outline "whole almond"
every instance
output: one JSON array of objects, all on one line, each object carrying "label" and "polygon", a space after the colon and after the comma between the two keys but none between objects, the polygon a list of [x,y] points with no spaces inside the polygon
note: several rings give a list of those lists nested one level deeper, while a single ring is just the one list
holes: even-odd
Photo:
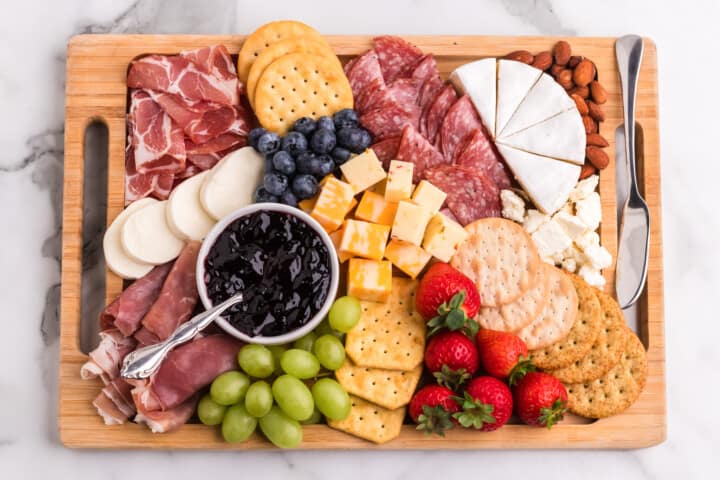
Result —
[{"label": "whole almond", "polygon": [[585,100],[583,98],[576,94],[570,94],[571,97],[574,101],[580,114],[582,115],[586,115],[589,113],[589,109],[587,104]]},{"label": "whole almond", "polygon": [[569,92],[569,94],[576,94],[585,99],[589,97],[590,94],[589,89],[587,86],[574,86]]},{"label": "whole almond", "polygon": [[597,81],[592,81],[589,86],[591,95],[593,100],[598,104],[602,104],[606,103],[607,99],[607,93],[604,87]]},{"label": "whole almond", "polygon": [[591,117],[598,122],[602,122],[605,120],[605,116],[604,112],[600,106],[596,103],[588,99],[587,104],[589,111]]},{"label": "whole almond", "polygon": [[524,50],[519,50],[512,52],[505,56],[506,59],[519,61],[528,65],[533,63],[534,57],[530,51]]},{"label": "whole almond", "polygon": [[556,78],[565,68],[564,66],[555,64],[556,65],[552,65],[550,69],[550,73]]},{"label": "whole almond", "polygon": [[548,69],[552,66],[553,60],[552,55],[550,51],[544,51],[535,55],[534,61],[530,64],[534,67],[544,71]]},{"label": "whole almond", "polygon": [[595,77],[596,70],[594,65],[591,61],[587,60],[582,60],[577,66],[573,72],[573,80],[577,85],[582,86],[587,86]]},{"label": "whole almond", "polygon": [[565,66],[567,64],[571,56],[571,48],[570,44],[566,41],[560,41],[555,44],[553,51],[554,58],[556,64]]},{"label": "whole almond", "polygon": [[607,167],[609,163],[609,158],[607,154],[601,148],[594,146],[587,146],[586,149],[586,157],[591,164],[600,170],[601,170]]},{"label": "whole almond", "polygon": [[568,68],[574,69],[584,58],[583,56],[575,55],[576,56],[571,56],[567,64]]},{"label": "whole almond", "polygon": [[582,165],[580,173],[579,179],[584,179],[596,173],[597,171],[595,167],[591,164],[586,162]]},{"label": "whole almond", "polygon": [[573,79],[573,74],[571,70],[566,69],[557,74],[556,80],[565,90],[569,90],[574,86]]},{"label": "whole almond", "polygon": [[586,133],[586,134],[597,133],[597,124],[593,118],[588,115],[583,115],[582,118],[583,123]]},{"label": "whole almond", "polygon": [[588,146],[607,147],[609,144],[607,140],[603,136],[598,133],[590,133],[592,134],[587,134],[586,139],[586,143]]}]

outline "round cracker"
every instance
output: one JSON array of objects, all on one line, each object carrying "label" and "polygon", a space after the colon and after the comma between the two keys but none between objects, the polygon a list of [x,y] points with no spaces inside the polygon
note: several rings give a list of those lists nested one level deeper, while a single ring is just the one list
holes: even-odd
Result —
[{"label": "round cracker", "polygon": [[283,135],[299,118],[307,116],[315,118],[325,115],[330,115],[342,109],[353,107],[353,97],[350,85],[341,68],[333,61],[327,58],[305,53],[292,53],[279,58],[267,67],[258,81],[255,92],[255,113],[261,125],[267,129]]},{"label": "round cracker", "polygon": [[571,412],[584,417],[593,418],[602,418],[618,414],[630,407],[637,400],[645,385],[648,373],[648,365],[646,351],[640,340],[633,332],[629,331],[626,346],[617,365],[600,378],[587,382],[566,385],[568,396],[568,407]]},{"label": "round cracker", "polygon": [[482,307],[476,319],[480,326],[487,329],[512,332],[522,329],[528,325],[539,316],[545,306],[550,288],[549,278],[546,274],[547,270],[539,267],[536,271],[536,277],[533,281],[534,286],[528,289],[523,295],[513,302],[497,307]]},{"label": "round cracker", "polygon": [[566,367],[549,371],[553,375],[560,379],[564,383],[575,383],[588,382],[602,376],[617,364],[627,342],[628,332],[621,309],[615,300],[603,292],[596,290],[596,294],[600,303],[603,318],[599,335],[585,356]]},{"label": "round cracker", "polygon": [[578,296],[578,316],[570,331],[566,337],[542,349],[530,351],[531,359],[536,367],[543,369],[556,369],[565,367],[580,359],[589,351],[600,332],[603,315],[599,301],[592,287],[585,282],[582,278],[576,275],[569,275],[572,281]]},{"label": "round cracker", "polygon": [[267,67],[269,65],[282,56],[292,53],[308,53],[329,58],[337,63],[338,68],[342,68],[341,63],[329,45],[323,41],[319,41],[315,38],[301,37],[292,37],[277,42],[271,45],[260,53],[256,58],[250,69],[246,83],[246,87],[247,95],[251,105],[254,105],[254,96],[257,82]]},{"label": "round cracker", "polygon": [[532,287],[541,261],[531,238],[521,226],[512,221],[500,218],[486,218],[471,223],[465,227],[468,235],[451,260],[451,264],[475,282],[481,297],[482,304],[488,306],[497,306],[510,303],[516,300]]},{"label": "round cracker", "polygon": [[275,21],[263,25],[246,38],[238,55],[238,60],[237,65],[239,78],[244,83],[246,83],[251,67],[255,60],[265,49],[282,40],[293,37],[303,37],[314,38],[322,42],[324,41],[321,35],[313,28],[301,22],[295,21]]},{"label": "round cracker", "polygon": [[551,265],[543,263],[542,268],[546,270],[545,275],[549,278],[550,288],[545,305],[540,314],[527,326],[515,333],[522,339],[530,350],[543,348],[552,344],[567,336],[578,316],[578,297],[571,278],[559,269]]}]

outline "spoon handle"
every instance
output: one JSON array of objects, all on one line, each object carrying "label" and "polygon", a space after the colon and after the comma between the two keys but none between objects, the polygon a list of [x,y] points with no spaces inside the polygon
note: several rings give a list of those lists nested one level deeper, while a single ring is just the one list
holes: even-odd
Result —
[{"label": "spoon handle", "polygon": [[643,38],[636,35],[626,35],[616,41],[616,55],[620,76],[623,101],[624,119],[625,152],[629,171],[629,183],[630,195],[639,194],[637,184],[635,138],[635,108],[638,78],[643,54]]}]

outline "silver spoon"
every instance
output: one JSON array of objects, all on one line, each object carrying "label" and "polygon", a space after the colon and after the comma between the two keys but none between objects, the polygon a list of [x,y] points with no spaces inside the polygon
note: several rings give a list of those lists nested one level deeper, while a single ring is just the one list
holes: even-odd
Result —
[{"label": "silver spoon", "polygon": [[242,293],[238,293],[229,299],[181,324],[165,341],[138,349],[128,354],[124,359],[121,371],[121,376],[130,379],[142,379],[150,377],[159,367],[167,354],[175,347],[190,340],[201,331],[213,322],[230,307],[242,301],[243,297]]},{"label": "silver spoon", "polygon": [[619,303],[624,310],[634,304],[642,293],[646,282],[649,251],[649,208],[638,190],[636,169],[635,130],[635,104],[639,72],[643,54],[643,39],[636,35],[626,35],[617,40],[615,46],[622,88],[624,117],[625,149],[630,185],[628,195],[623,208],[618,245],[616,277],[616,291]]}]

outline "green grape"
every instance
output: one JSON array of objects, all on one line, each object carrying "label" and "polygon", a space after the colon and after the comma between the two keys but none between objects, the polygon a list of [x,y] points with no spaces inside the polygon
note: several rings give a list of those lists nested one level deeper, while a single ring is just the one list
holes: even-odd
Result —
[{"label": "green grape", "polygon": [[299,349],[307,351],[312,352],[313,345],[316,338],[316,334],[312,331],[295,341],[293,346],[295,349]]},{"label": "green grape", "polygon": [[343,364],[345,360],[345,348],[341,341],[335,336],[326,334],[317,339],[314,346],[314,352],[321,365],[325,368],[333,371],[339,369]]},{"label": "green grape", "polygon": [[329,321],[326,317],[313,331],[318,337],[326,334],[330,334],[335,336],[342,341],[344,338],[344,333],[333,330],[330,326]]},{"label": "green grape", "polygon": [[346,333],[354,327],[359,321],[361,314],[361,307],[360,303],[356,298],[348,296],[344,296],[335,300],[329,311],[328,317],[330,327],[337,331]]},{"label": "green grape", "polygon": [[251,344],[243,347],[238,354],[238,362],[241,368],[249,375],[256,378],[265,378],[271,375],[275,369],[275,364],[272,352],[266,347],[262,345]]},{"label": "green grape", "polygon": [[312,415],[307,419],[303,421],[299,422],[303,425],[308,425],[319,424],[322,420],[323,419],[322,415],[319,410],[315,408]]},{"label": "green grape", "polygon": [[263,417],[259,419],[260,429],[271,442],[278,447],[283,448],[293,448],[298,446],[302,441],[302,427],[299,422],[289,417],[277,406],[273,406],[269,413]]},{"label": "green grape", "polygon": [[251,434],[255,431],[257,424],[257,419],[249,415],[243,404],[238,404],[228,408],[223,420],[221,430],[223,438],[228,442],[241,442],[247,440]]},{"label": "green grape", "polygon": [[300,379],[306,379],[311,378],[317,375],[320,368],[320,364],[318,360],[312,353],[297,348],[288,350],[281,356],[281,367],[284,372]]},{"label": "green grape", "polygon": [[197,407],[197,416],[204,425],[212,426],[221,424],[225,415],[227,407],[219,404],[212,400],[211,396],[209,394],[205,394],[200,400]]},{"label": "green grape", "polygon": [[280,364],[280,358],[283,353],[288,349],[288,345],[272,345],[267,347],[273,355],[274,363],[275,367],[274,374],[280,375],[283,373]]},{"label": "green grape", "polygon": [[258,418],[267,414],[270,410],[273,404],[273,395],[270,385],[264,381],[257,381],[248,388],[245,398],[245,406],[248,413],[252,416]]},{"label": "green grape", "polygon": [[213,381],[210,388],[210,395],[213,401],[217,404],[227,406],[235,404],[242,400],[250,383],[249,378],[241,372],[237,371],[230,371],[222,374]]},{"label": "green grape", "polygon": [[275,400],[280,408],[290,417],[299,421],[306,420],[312,415],[314,408],[313,396],[307,386],[300,380],[290,375],[282,375],[273,382],[272,391]]},{"label": "green grape", "polygon": [[319,380],[313,385],[312,390],[313,398],[319,411],[329,419],[334,420],[340,420],[344,419],[350,414],[351,406],[349,395],[337,381],[329,378],[324,378]]}]

